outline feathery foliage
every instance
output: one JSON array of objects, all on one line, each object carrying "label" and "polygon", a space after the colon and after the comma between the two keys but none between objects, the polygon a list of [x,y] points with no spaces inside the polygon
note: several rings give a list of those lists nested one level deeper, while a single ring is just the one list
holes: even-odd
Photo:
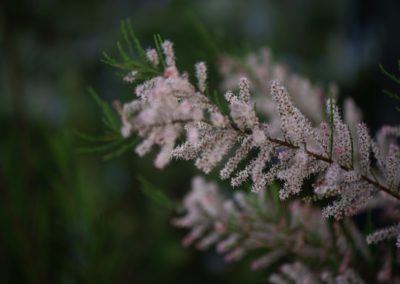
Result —
[{"label": "feathery foliage", "polygon": [[[399,85],[400,85],[400,77],[397,77],[395,74],[388,71],[380,64],[379,66],[381,70],[382,73],[386,76],[393,82]],[[383,93],[387,95],[393,99],[398,103],[400,103],[400,94],[396,92],[390,91],[384,88]],[[396,106],[396,110],[400,112],[400,106]],[[398,62],[398,68],[400,72],[400,59]]]},{"label": "feathery foliage", "polygon": [[[313,85],[305,78],[288,72],[280,65],[272,62],[269,50],[265,49],[258,54],[252,54],[243,62],[224,56],[220,67],[223,80],[222,88],[231,87],[224,95],[227,112],[209,98],[206,63],[202,62],[195,64],[196,85],[191,82],[187,73],[178,71],[172,42],[155,35],[155,48],[143,49],[131,29],[123,22],[122,29],[129,51],[135,50],[134,56],[129,56],[121,44],[116,44],[123,62],[117,62],[105,53],[106,63],[128,72],[123,81],[135,84],[135,97],[131,102],[113,104],[123,121],[120,131],[122,138],[140,137],[141,141],[134,149],[139,156],[147,154],[155,147],[160,148],[153,164],[162,170],[172,159],[193,160],[196,167],[207,174],[222,165],[219,177],[231,180],[231,186],[238,187],[250,180],[252,193],[237,192],[232,202],[220,195],[217,184],[208,184],[201,178],[194,179],[192,191],[184,198],[183,206],[187,215],[175,220],[175,224],[192,230],[183,241],[184,246],[197,242],[197,248],[204,249],[216,243],[219,252],[228,252],[225,259],[229,261],[240,259],[247,251],[267,249],[267,253],[256,259],[251,266],[255,269],[265,268],[281,259],[289,259],[295,262],[280,262],[282,274],[271,274],[270,282],[283,283],[290,279],[307,279],[308,283],[327,281],[331,283],[362,283],[359,275],[366,276],[356,257],[360,255],[368,261],[371,257],[365,241],[349,217],[376,208],[388,211],[398,210],[400,203],[400,164],[399,127],[384,126],[375,139],[370,136],[366,125],[361,122],[360,111],[348,100],[343,117],[336,102],[336,88],[329,89],[324,122],[324,97],[322,88]],[[374,243],[389,238],[400,238],[399,225],[369,234],[367,243]],[[148,190],[149,183],[140,179],[145,189],[143,193],[169,209],[175,204],[159,191]],[[278,195],[265,194],[275,181],[280,181],[279,198],[290,202],[278,207],[273,197]],[[309,200],[318,200],[313,205],[291,200],[300,195]],[[307,265],[320,262],[326,257],[326,266],[311,270]],[[313,180],[311,189],[305,192],[304,185]],[[333,223],[321,218],[321,216],[335,218]],[[264,114],[268,121],[263,121],[259,113]],[[109,108],[104,108],[106,119]],[[107,126],[115,126],[110,121]]]}]

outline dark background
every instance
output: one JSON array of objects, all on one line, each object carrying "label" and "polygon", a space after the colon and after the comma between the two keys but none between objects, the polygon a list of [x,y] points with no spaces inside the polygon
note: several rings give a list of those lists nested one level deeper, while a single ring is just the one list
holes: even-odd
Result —
[{"label": "dark background", "polygon": [[87,92],[87,86],[93,86],[106,101],[132,99],[132,91],[111,68],[100,62],[102,51],[115,51],[115,42],[120,39],[119,25],[121,20],[130,18],[137,33],[146,45],[150,45],[154,32],[175,42],[179,66],[192,72],[195,61],[204,60],[211,66],[211,83],[216,87],[217,76],[215,71],[216,49],[239,55],[266,45],[272,48],[277,58],[287,63],[295,70],[322,84],[338,82],[341,96],[352,96],[365,112],[365,120],[375,129],[381,125],[398,123],[400,113],[395,111],[395,101],[384,95],[382,89],[400,91],[378,68],[379,62],[398,75],[400,13],[400,2],[395,0],[382,1],[364,0],[353,1],[285,0],[258,1],[208,0],[187,1],[183,0],[116,0],[2,0],[0,6],[0,283],[264,283],[267,276],[249,271],[247,260],[238,264],[226,265],[220,257],[211,251],[203,253],[181,247],[180,242],[184,232],[169,225],[174,214],[146,197],[139,188],[138,175],[148,180],[155,186],[177,199],[181,198],[190,186],[190,178],[196,172],[190,163],[175,162],[163,171],[154,170],[151,156],[141,160],[131,152],[110,161],[103,161],[100,154],[83,154],[78,151],[85,143],[73,132],[77,130],[90,134],[102,133],[101,113]]}]

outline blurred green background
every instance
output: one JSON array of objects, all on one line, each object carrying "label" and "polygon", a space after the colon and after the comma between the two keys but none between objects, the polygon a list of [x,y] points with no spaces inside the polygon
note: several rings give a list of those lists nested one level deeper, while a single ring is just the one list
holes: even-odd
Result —
[{"label": "blurred green background", "polygon": [[247,261],[227,266],[221,257],[211,251],[202,253],[180,247],[180,239],[186,233],[169,225],[174,214],[145,196],[140,189],[139,175],[178,201],[189,188],[191,176],[197,172],[190,163],[176,162],[163,171],[154,170],[151,156],[141,160],[131,152],[111,160],[103,161],[101,154],[82,154],[79,149],[88,145],[74,133],[100,134],[104,131],[100,111],[87,92],[87,86],[93,86],[106,101],[132,99],[131,87],[123,83],[116,71],[100,62],[102,51],[114,52],[116,42],[121,37],[119,27],[121,19],[131,18],[134,28],[146,47],[152,44],[152,34],[159,33],[175,42],[179,67],[192,72],[194,62],[205,60],[211,68],[211,85],[217,89],[218,76],[215,67],[218,52],[229,52],[240,55],[266,45],[271,47],[277,58],[287,63],[295,70],[322,84],[338,82],[342,96],[352,96],[365,111],[365,119],[375,129],[383,123],[399,123],[399,113],[395,112],[392,100],[381,93],[382,89],[399,90],[379,71],[378,64],[382,63],[389,70],[396,72],[399,55],[400,1],[348,1],[228,0],[131,0],[57,0],[2,0],[0,4],[0,159],[0,283],[264,283],[267,277],[261,272],[250,272]]}]

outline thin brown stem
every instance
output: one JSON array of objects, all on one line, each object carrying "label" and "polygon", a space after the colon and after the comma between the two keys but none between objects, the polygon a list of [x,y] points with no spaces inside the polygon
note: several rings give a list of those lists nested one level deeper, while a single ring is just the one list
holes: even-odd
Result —
[{"label": "thin brown stem", "polygon": [[[361,175],[361,179],[392,196],[400,200],[400,193],[392,191],[387,187],[376,181],[365,175]],[[290,143],[286,141],[280,140],[275,138],[267,137],[268,140],[279,145],[294,149],[298,149],[299,147]],[[306,153],[311,156],[319,160],[332,164],[334,161],[330,158],[324,156],[320,154],[312,152],[313,151],[306,150]],[[351,168],[341,165],[339,165],[343,170],[348,171],[352,170]]]},{"label": "thin brown stem", "polygon": [[[365,175],[361,175],[361,179],[381,190],[394,197],[399,200],[400,200],[400,194],[399,192],[395,192],[390,189],[387,187]],[[293,149],[298,149],[299,147],[287,141],[278,139],[277,138],[267,137],[268,140],[273,143]],[[319,160],[332,164],[334,161],[330,158],[317,153],[315,153],[306,149],[306,153],[311,156]],[[248,131],[243,131],[238,128],[234,123],[231,123],[232,128],[237,131],[239,131],[243,134],[249,135]],[[352,170],[351,168],[341,165],[339,165],[343,170],[348,171]]]}]

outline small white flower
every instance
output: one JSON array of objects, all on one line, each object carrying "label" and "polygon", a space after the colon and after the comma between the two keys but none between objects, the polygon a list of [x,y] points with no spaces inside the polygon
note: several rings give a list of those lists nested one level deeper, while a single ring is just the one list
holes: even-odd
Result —
[{"label": "small white flower", "polygon": [[128,73],[128,74],[124,76],[123,81],[129,83],[133,83],[136,79],[136,77],[138,73],[136,70],[133,70]]},{"label": "small white flower", "polygon": [[159,62],[159,58],[157,52],[154,48],[150,48],[146,50],[146,54],[147,58],[152,65],[154,66],[158,66]]}]

